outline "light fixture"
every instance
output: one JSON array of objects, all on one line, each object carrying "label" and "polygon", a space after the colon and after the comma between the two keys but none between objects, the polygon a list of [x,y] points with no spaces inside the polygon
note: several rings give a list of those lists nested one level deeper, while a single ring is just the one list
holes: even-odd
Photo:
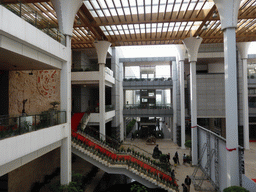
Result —
[{"label": "light fixture", "polygon": [[33,75],[33,74],[32,70],[29,74],[29,75]]},{"label": "light fixture", "polygon": [[214,11],[212,17],[213,18],[217,18],[218,16],[216,11]]},{"label": "light fixture", "polygon": [[87,34],[89,37],[91,34],[91,32],[89,28]]},{"label": "light fixture", "polygon": [[77,20],[77,25],[81,25],[81,19],[79,17]]},{"label": "light fixture", "polygon": [[207,24],[203,24],[205,25],[201,28],[204,30],[207,30],[208,29],[208,25]]},{"label": "light fixture", "polygon": [[200,39],[200,36],[198,35],[197,34],[196,39]]}]

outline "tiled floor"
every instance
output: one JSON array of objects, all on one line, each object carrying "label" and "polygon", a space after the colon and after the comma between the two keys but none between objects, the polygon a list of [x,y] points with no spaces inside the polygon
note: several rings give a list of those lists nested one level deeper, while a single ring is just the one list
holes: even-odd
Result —
[{"label": "tiled floor", "polygon": [[[185,152],[185,154],[189,154],[190,153],[189,149],[182,149],[177,145],[172,142],[172,140],[166,139],[158,139],[156,144],[159,144],[159,149],[165,154],[170,153],[171,157],[171,161],[176,151],[178,151],[181,164],[176,167],[176,177],[178,180],[179,187],[182,192],[181,185],[184,181],[186,175],[192,175],[193,172],[195,168],[188,164],[183,165],[182,162],[182,156]],[[245,153],[245,173],[248,178],[252,179],[256,179],[256,142],[252,143],[250,143],[250,150],[246,150]],[[130,144],[130,143],[139,147],[150,153],[152,153],[155,146],[154,144],[150,145],[146,144],[145,140],[141,139],[136,139],[132,141],[128,138],[124,143]],[[203,187],[207,188],[211,187],[210,183],[206,181],[203,182]],[[191,186],[191,188],[190,192],[194,192],[194,186]],[[173,161],[170,162],[173,164]],[[202,173],[197,172],[200,174]]]}]

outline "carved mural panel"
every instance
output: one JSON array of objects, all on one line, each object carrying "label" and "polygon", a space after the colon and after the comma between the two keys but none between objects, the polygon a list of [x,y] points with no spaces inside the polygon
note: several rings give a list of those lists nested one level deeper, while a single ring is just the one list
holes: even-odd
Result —
[{"label": "carved mural panel", "polygon": [[25,112],[28,114],[37,114],[47,110],[51,107],[50,103],[54,101],[60,101],[60,70],[42,70],[38,71],[33,71],[33,76],[30,71],[10,71],[9,76],[9,115],[21,115],[23,107],[23,100],[27,99],[25,106]]}]

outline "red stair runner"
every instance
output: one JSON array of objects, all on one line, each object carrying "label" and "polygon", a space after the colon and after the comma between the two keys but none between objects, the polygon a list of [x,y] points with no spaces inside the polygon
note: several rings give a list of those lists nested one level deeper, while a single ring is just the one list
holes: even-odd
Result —
[{"label": "red stair runner", "polygon": [[71,129],[76,132],[77,132],[77,128],[79,124],[79,122],[80,122],[82,118],[85,113],[85,112],[81,113],[76,113],[72,116],[71,121]]}]

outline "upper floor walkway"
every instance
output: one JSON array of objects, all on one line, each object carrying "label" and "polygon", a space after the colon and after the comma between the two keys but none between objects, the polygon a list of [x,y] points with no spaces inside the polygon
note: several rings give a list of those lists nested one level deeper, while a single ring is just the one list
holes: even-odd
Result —
[{"label": "upper floor walkway", "polygon": [[[85,71],[81,70],[83,71],[79,71],[73,72],[71,74],[71,83],[74,85],[80,84],[81,85],[99,85],[99,81],[101,77],[100,76],[99,71]],[[113,76],[113,71],[107,67],[105,67],[105,82],[106,86],[111,87],[115,84],[115,79]]]},{"label": "upper floor walkway", "polygon": [[48,114],[44,113],[39,115],[35,115],[15,117],[2,117],[0,121],[0,148],[2,155],[0,159],[0,176],[1,176],[14,170],[23,165],[59,147],[62,145],[62,140],[69,136],[69,127],[67,122],[66,124],[66,111]]},{"label": "upper floor walkway", "polygon": [[172,104],[156,105],[151,105],[151,106],[135,104],[128,104],[124,106],[123,112],[123,116],[126,117],[156,117],[154,116],[161,117],[170,117],[173,113],[173,109],[171,105]]},{"label": "upper floor walkway", "polygon": [[125,78],[123,81],[123,89],[126,90],[130,90],[147,89],[168,89],[172,88],[173,82],[171,77],[166,78],[162,77],[163,78]]}]

